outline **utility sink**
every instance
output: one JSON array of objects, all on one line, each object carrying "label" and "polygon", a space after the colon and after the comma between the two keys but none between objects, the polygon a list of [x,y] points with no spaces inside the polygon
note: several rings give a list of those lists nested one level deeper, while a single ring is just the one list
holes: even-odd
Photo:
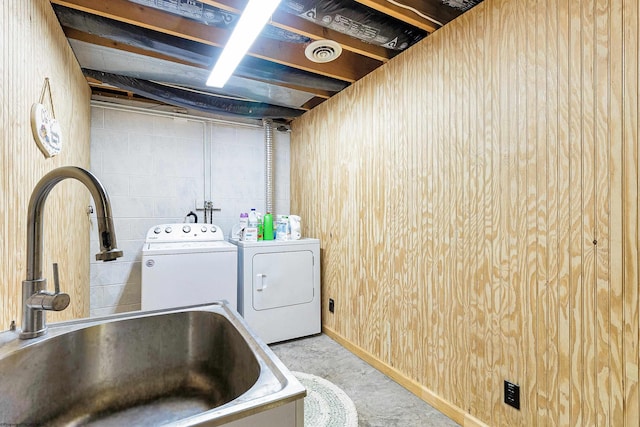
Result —
[{"label": "utility sink", "polygon": [[268,410],[294,402],[293,426],[300,425],[305,389],[282,364],[267,346],[249,332],[243,320],[223,303],[154,312],[144,312],[78,321],[50,324],[46,336],[28,340],[19,340],[15,331],[0,332],[0,424],[59,425],[222,425],[228,423],[241,426],[241,419],[251,419]]}]

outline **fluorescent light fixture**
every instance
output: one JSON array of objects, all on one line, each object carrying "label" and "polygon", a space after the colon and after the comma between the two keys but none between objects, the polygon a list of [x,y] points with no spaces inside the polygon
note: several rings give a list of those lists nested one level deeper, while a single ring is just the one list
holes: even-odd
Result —
[{"label": "fluorescent light fixture", "polygon": [[242,59],[272,15],[281,0],[250,0],[235,27],[229,40],[217,62],[206,83],[207,86],[222,88],[226,83]]}]

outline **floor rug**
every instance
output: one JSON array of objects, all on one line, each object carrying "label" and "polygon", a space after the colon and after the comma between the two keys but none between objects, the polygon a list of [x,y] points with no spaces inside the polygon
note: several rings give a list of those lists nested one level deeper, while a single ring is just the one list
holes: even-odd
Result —
[{"label": "floor rug", "polygon": [[357,411],[353,402],[341,389],[331,382],[320,377],[310,374],[298,372],[293,372],[294,375],[307,390],[307,395],[304,401],[304,415],[305,427],[357,427],[358,423]]}]

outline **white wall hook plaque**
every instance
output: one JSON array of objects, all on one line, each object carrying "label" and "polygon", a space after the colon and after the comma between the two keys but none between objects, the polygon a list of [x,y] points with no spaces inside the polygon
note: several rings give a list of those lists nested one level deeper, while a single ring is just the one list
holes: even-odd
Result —
[{"label": "white wall hook plaque", "polygon": [[33,103],[31,110],[31,125],[33,136],[39,148],[47,158],[52,157],[60,153],[62,144],[62,134],[60,124],[55,118],[55,112],[52,117],[43,102],[45,90],[49,89],[49,96],[53,110],[53,101],[51,95],[48,78],[46,78],[39,103]]}]

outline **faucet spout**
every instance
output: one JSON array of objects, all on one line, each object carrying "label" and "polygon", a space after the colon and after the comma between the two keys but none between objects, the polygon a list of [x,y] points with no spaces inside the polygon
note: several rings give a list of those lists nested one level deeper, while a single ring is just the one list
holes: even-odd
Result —
[{"label": "faucet spout", "polygon": [[31,196],[28,209],[27,251],[27,277],[23,284],[23,326],[20,338],[24,339],[37,337],[46,333],[46,324],[44,310],[63,310],[68,304],[68,295],[59,293],[57,288],[55,294],[46,293],[46,281],[43,277],[43,218],[44,206],[48,195],[55,185],[64,179],[73,178],[84,184],[90,192],[96,205],[97,219],[100,238],[101,253],[96,254],[96,260],[110,261],[122,256],[123,252],[117,249],[116,236],[112,218],[110,202],[106,191],[98,179],[90,172],[82,168],[69,166],[55,169],[44,176],[36,185]]}]

